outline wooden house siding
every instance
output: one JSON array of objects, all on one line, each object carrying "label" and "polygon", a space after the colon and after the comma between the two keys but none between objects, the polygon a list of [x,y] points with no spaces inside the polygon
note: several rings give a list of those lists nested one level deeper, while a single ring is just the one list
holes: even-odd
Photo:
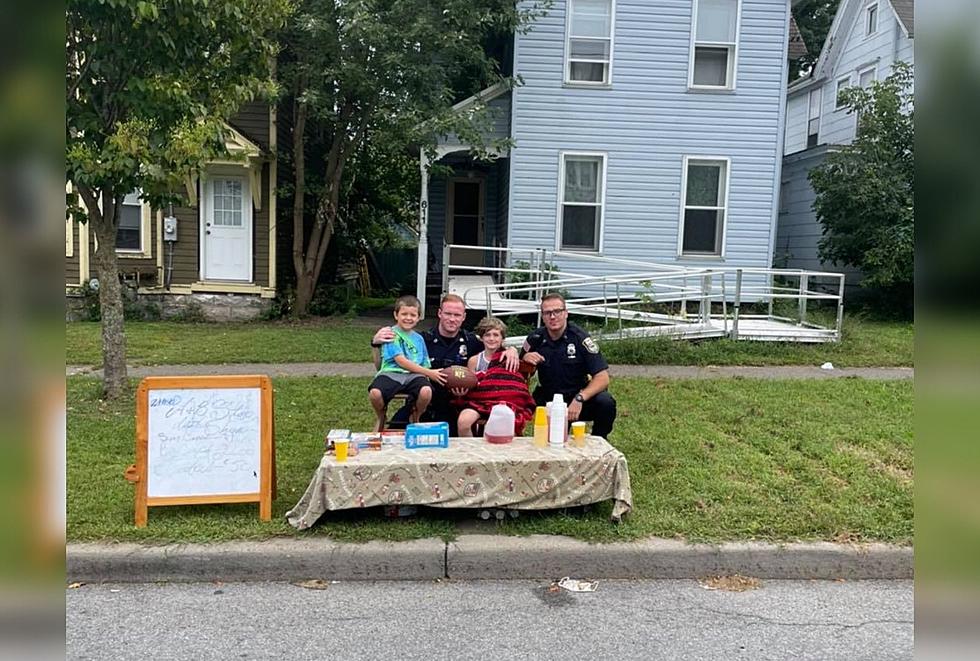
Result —
[{"label": "wooden house siding", "polygon": [[[270,219],[275,191],[271,180],[274,155],[270,153],[270,110],[267,104],[254,102],[245,106],[228,124],[265,152],[257,159],[253,159],[252,166],[261,168],[261,209],[252,208],[252,263],[251,282],[242,284],[265,288],[270,287]],[[192,206],[177,205],[173,209],[178,225],[178,239],[172,246],[173,251],[171,285],[198,285],[202,282],[200,246],[201,234],[200,208],[202,188],[198,181],[196,205]],[[169,210],[162,211],[154,209],[150,211],[149,231],[144,240],[144,252],[139,256],[116,251],[120,274],[126,277],[138,272],[141,287],[150,287],[160,294],[164,281],[164,272],[168,264],[171,246],[165,242],[161,244],[159,235],[161,219]],[[78,286],[81,276],[81,265],[87,255],[90,266],[95,247],[94,233],[90,232],[87,250],[83,251],[78,244],[79,231],[76,223],[74,235],[75,245],[71,256],[66,256],[66,286]],[[246,175],[248,170],[241,168],[241,175]],[[228,171],[227,166],[222,166],[222,171]],[[188,293],[186,288],[177,293]],[[221,284],[215,283],[219,291]]]},{"label": "wooden house siding", "polygon": [[258,146],[265,152],[270,148],[270,108],[267,102],[254,101],[244,105],[229,122],[229,124]]},{"label": "wooden house siding", "polygon": [[[602,223],[603,255],[673,264],[723,263],[728,266],[769,267],[774,234],[776,184],[780,167],[782,116],[786,70],[788,0],[742,0],[735,91],[716,92],[690,91],[688,85],[693,2],[689,0],[617,0],[615,4],[612,78],[610,87],[589,89],[562,85],[566,3],[558,0],[548,14],[534,23],[529,33],[516,36],[515,71],[526,83],[513,91],[512,136],[516,144],[510,158],[509,243],[514,248],[555,247],[560,158],[561,152],[600,152],[606,155],[605,209]],[[677,257],[681,209],[684,156],[730,158],[730,179],[724,261]]]},{"label": "wooden house siding", "polygon": [[65,260],[65,279],[66,285],[73,286],[80,285],[80,267],[79,226],[77,221],[71,220],[72,242],[72,246],[71,255],[66,255]]}]

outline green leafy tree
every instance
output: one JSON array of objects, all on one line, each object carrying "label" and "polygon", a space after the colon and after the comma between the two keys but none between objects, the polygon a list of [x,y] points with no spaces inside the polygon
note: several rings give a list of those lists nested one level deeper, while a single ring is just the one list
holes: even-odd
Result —
[{"label": "green leafy tree", "polygon": [[898,62],[888,77],[865,90],[855,87],[842,91],[842,100],[858,117],[856,138],[852,143],[830,153],[822,164],[808,175],[816,193],[814,208],[825,234],[818,245],[822,259],[859,268],[865,276],[863,286],[896,295],[902,303],[911,304],[913,279],[914,191],[914,162],[913,71],[910,65]]},{"label": "green leafy tree", "polygon": [[286,0],[68,0],[66,15],[66,177],[85,206],[76,205],[69,195],[69,212],[91,225],[99,246],[93,256],[99,282],[105,394],[115,398],[126,391],[125,340],[123,329],[123,307],[115,248],[120,206],[125,195],[139,188],[143,199],[156,205],[175,199],[189,173],[224,151],[224,123],[245,101],[273,92],[272,67],[277,49],[273,38],[291,8]]},{"label": "green leafy tree", "polygon": [[819,57],[823,45],[841,0],[801,0],[791,8],[793,15],[807,49],[807,54],[790,63],[789,81],[809,72]]},{"label": "green leafy tree", "polygon": [[[329,248],[338,230],[352,232],[365,216],[364,199],[355,192],[357,176],[367,168],[386,168],[390,162],[371,160],[378,153],[406,152],[412,145],[431,145],[438,134],[457,133],[465,143],[486,149],[486,113],[452,113],[452,104],[459,99],[458,79],[467,78],[473,87],[469,92],[503,79],[497,60],[483,47],[487,39],[511,34],[527,25],[539,9],[518,10],[512,0],[303,0],[284,34],[284,50],[279,64],[280,79],[288,98],[283,116],[291,118],[292,208],[292,257],[296,280],[295,315],[306,315]],[[411,209],[412,202],[403,199],[400,207]]]}]

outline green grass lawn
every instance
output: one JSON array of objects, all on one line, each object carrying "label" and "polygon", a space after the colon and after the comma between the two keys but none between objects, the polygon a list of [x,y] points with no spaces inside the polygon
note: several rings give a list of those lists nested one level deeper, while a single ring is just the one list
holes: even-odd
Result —
[{"label": "green grass lawn", "polygon": [[[622,378],[614,383],[620,413],[612,441],[629,459],[635,510],[618,526],[607,521],[611,505],[605,502],[586,514],[528,513],[499,525],[499,532],[514,534],[562,534],[595,541],[629,540],[653,535],[707,541],[746,539],[778,540],[815,539],[844,541],[875,540],[911,544],[913,531],[912,383],[848,379],[829,381],[659,380]],[[316,535],[354,541],[432,537],[453,538],[459,514],[427,508],[414,520],[387,520],[380,511],[328,514],[312,530],[297,534],[282,518],[304,491],[321,457],[323,431],[335,426],[366,430],[371,421],[365,394],[367,378],[282,378],[274,381],[279,492],[272,522],[259,522],[255,505],[150,508],[148,528],[133,528],[133,487],[122,478],[125,467],[134,461],[134,407],[132,399],[112,405],[98,400],[100,382],[86,378],[68,378],[68,536],[69,540],[196,541]]]},{"label": "green grass lawn", "polygon": [[[385,322],[384,318],[330,319],[305,322],[256,322],[244,324],[203,324],[164,322],[130,322],[126,324],[128,362],[139,365],[233,363],[342,362],[368,361],[370,356],[368,345],[373,332]],[[841,343],[816,345],[719,340],[693,342],[652,339],[603,342],[603,351],[610,363],[692,365],[817,365],[830,361],[840,367],[877,366],[911,366],[913,362],[913,325],[905,322],[887,322],[847,318],[844,325],[844,338]],[[74,365],[97,365],[101,363],[101,341],[99,324],[90,322],[66,323],[66,363]]]}]

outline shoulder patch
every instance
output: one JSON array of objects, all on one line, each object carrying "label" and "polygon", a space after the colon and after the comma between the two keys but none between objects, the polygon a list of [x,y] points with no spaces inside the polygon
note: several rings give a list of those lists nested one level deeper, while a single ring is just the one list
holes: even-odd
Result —
[{"label": "shoulder patch", "polygon": [[530,345],[529,340],[526,338],[522,346],[523,351],[528,352],[529,352],[531,348]]},{"label": "shoulder patch", "polygon": [[585,349],[589,352],[595,354],[599,353],[599,348],[597,344],[591,337],[586,337],[582,343]]}]

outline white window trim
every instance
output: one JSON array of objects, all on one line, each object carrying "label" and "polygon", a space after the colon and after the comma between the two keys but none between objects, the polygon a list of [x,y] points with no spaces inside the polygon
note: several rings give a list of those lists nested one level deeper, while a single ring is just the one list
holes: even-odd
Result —
[{"label": "white window trim", "polygon": [[[726,42],[697,42],[697,22],[700,0],[695,0],[692,7],[692,17],[690,29],[688,89],[703,91],[734,91],[737,87],[737,65],[740,47],[741,21],[741,14],[742,0],[737,0],[736,7],[736,14],[735,37],[734,45]],[[725,86],[698,85],[694,84],[694,72],[695,52],[696,46],[715,47],[724,47],[732,49],[729,65],[729,70],[731,77],[730,84]]]},{"label": "white window trim", "polygon": [[[877,70],[877,64],[872,64],[862,67],[857,70],[857,85],[860,86],[861,77],[865,73],[869,71],[873,72],[872,83],[876,82],[878,73]],[[866,87],[861,89],[867,89]]]},{"label": "white window trim", "polygon": [[66,216],[66,238],[65,257],[74,257],[74,219],[70,216]]},{"label": "white window trim", "polygon": [[[862,31],[865,38],[869,38],[874,36],[878,33],[878,29],[881,18],[881,13],[879,3],[875,0],[867,4],[862,15],[863,19]],[[875,29],[871,31],[868,30],[869,17],[873,9],[875,12]]]},{"label": "white window trim", "polygon": [[[563,85],[569,87],[600,88],[608,88],[612,87],[615,44],[616,0],[611,0],[610,12],[609,57],[607,72],[607,81],[584,81],[571,79],[571,60],[570,55],[571,25],[572,13],[570,0],[566,2],[563,65]],[[605,60],[575,60],[581,62],[605,63]]]},{"label": "white window trim", "polygon": [[[576,252],[602,255],[604,248],[605,209],[607,178],[608,156],[606,152],[588,151],[559,151],[558,198],[556,221],[555,251]],[[600,197],[599,204],[599,225],[597,229],[598,243],[598,250],[562,249],[563,216],[565,184],[565,163],[567,157],[581,157],[601,157],[601,166],[600,170],[601,184],[598,188]]]},{"label": "white window trim", "polygon": [[225,282],[206,278],[206,264],[205,241],[206,222],[209,205],[213,204],[208,195],[208,185],[211,179],[218,177],[239,178],[243,180],[243,222],[247,214],[252,241],[249,251],[249,261],[248,270],[251,279],[247,281],[233,281],[237,283],[254,284],[255,240],[255,201],[251,192],[253,182],[248,168],[223,165],[209,167],[199,178],[200,191],[198,196],[199,264],[199,280],[206,283]]},{"label": "white window trim", "polygon": [[840,93],[842,92],[841,83],[845,83],[844,89],[848,88],[852,86],[852,78],[850,74],[837,78],[835,85],[835,94],[834,111],[846,110],[846,105],[840,102]]},{"label": "white window trim", "polygon": [[[731,158],[726,156],[696,155],[684,155],[682,161],[682,167],[681,190],[679,216],[679,229],[677,241],[677,257],[687,259],[712,259],[716,260],[725,258],[727,249],[727,228],[730,211],[729,203],[731,172]],[[724,212],[722,221],[720,254],[710,253],[683,253],[683,241],[684,237],[688,171],[691,161],[696,162],[725,162],[725,191],[723,208]]]},{"label": "white window trim", "polygon": [[150,205],[145,201],[140,199],[140,249],[122,249],[116,248],[117,255],[124,258],[129,258],[148,259],[152,257],[151,240],[151,229],[152,211]]},{"label": "white window trim", "polygon": [[[823,102],[822,95],[822,87],[816,87],[808,92],[807,103],[807,118],[805,130],[805,144],[809,145],[809,138],[811,134],[809,127],[810,123],[813,119],[817,120],[817,144],[819,144],[819,138],[822,128],[822,116],[823,118],[822,107]],[[816,117],[811,117],[811,112],[813,108],[812,100],[813,94],[818,94],[817,113]]]}]

